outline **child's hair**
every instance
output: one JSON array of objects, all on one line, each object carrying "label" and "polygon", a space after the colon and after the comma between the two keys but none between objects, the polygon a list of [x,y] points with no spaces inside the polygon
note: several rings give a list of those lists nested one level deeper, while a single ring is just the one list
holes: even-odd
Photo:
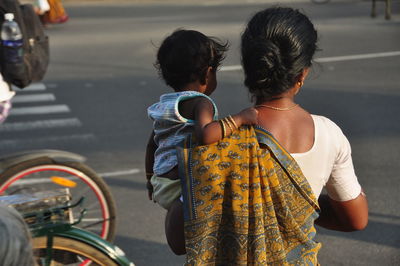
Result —
[{"label": "child's hair", "polygon": [[163,41],[158,51],[155,65],[160,75],[168,85],[177,91],[181,90],[185,85],[198,80],[201,84],[205,84],[205,80],[208,67],[212,67],[213,70],[216,71],[221,62],[225,57],[225,53],[228,49],[228,42],[223,43],[216,38],[206,36],[198,31],[179,29],[175,31]]}]

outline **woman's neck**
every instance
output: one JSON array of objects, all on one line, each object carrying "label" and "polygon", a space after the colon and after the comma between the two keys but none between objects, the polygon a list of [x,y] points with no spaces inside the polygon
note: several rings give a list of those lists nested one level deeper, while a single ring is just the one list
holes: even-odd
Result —
[{"label": "woman's neck", "polygon": [[280,105],[294,103],[294,97],[292,96],[277,96],[271,98],[259,100],[256,101],[256,105],[261,105],[265,104],[272,105]]}]

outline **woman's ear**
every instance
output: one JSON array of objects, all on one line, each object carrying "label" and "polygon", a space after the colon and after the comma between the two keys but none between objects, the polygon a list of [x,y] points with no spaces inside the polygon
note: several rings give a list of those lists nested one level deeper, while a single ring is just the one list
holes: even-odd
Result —
[{"label": "woman's ear", "polygon": [[308,67],[306,68],[304,68],[301,73],[297,76],[297,80],[296,82],[303,84],[304,82],[304,81],[308,75],[309,73],[310,68]]},{"label": "woman's ear", "polygon": [[305,78],[306,78],[309,72],[309,68],[307,67],[308,68],[304,68],[300,74],[296,77],[296,81],[294,87],[293,86],[294,91],[294,95],[296,95],[299,91],[302,86],[303,86]]}]

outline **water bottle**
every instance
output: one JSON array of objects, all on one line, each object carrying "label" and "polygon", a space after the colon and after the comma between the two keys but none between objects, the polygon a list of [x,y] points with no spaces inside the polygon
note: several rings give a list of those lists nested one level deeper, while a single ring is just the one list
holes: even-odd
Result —
[{"label": "water bottle", "polygon": [[22,47],[23,43],[21,30],[17,23],[14,20],[14,13],[6,13],[4,16],[5,20],[2,25],[1,32],[1,38],[3,47],[5,63],[22,63],[23,59],[23,51]]}]

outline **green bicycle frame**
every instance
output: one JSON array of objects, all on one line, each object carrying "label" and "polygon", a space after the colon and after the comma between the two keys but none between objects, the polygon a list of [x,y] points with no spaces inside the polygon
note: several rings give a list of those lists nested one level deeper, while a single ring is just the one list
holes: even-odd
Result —
[{"label": "green bicycle frame", "polygon": [[102,251],[121,266],[129,266],[133,265],[125,255],[121,249],[114,245],[106,241],[99,236],[91,232],[83,230],[73,226],[67,224],[56,228],[44,230],[40,230],[32,232],[34,237],[48,236],[47,243],[46,257],[45,262],[46,266],[50,264],[52,257],[52,243],[53,237],[59,236],[76,240],[82,242]]},{"label": "green bicycle frame", "polygon": [[[45,266],[50,266],[52,256],[53,238],[58,236],[79,241],[95,248],[107,255],[121,266],[130,266],[135,265],[127,259],[124,253],[121,249],[101,238],[100,236],[88,231],[73,226],[80,223],[87,210],[83,209],[79,218],[74,223],[56,222],[51,220],[37,225],[38,226],[30,226],[31,232],[33,238],[47,236],[46,255],[44,262]],[[59,207],[48,209],[47,213],[61,214],[63,210],[78,206],[83,202],[84,198],[81,198],[79,201],[72,205],[67,205],[63,207]],[[41,218],[45,217],[46,211],[42,212],[25,213],[25,217],[33,216]]]},{"label": "green bicycle frame", "polygon": [[78,240],[96,248],[104,252],[111,258],[117,262],[120,266],[125,266],[133,265],[126,257],[123,251],[119,248],[103,239],[99,236],[91,232],[80,229],[76,227],[71,227],[71,229],[67,231],[55,234],[55,236],[62,236],[72,238]]}]

